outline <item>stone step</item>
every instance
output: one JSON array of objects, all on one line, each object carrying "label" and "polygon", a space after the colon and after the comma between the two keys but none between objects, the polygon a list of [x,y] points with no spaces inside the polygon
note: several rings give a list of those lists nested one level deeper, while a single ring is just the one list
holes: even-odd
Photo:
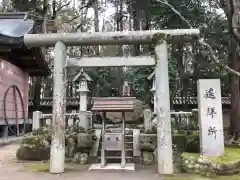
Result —
[{"label": "stone step", "polygon": [[[127,156],[126,158],[126,162],[129,163],[133,163],[140,164],[140,158],[138,157],[131,156]],[[110,157],[106,157],[107,164],[108,163],[121,163],[121,157],[114,157],[108,156]],[[95,163],[101,163],[101,157],[98,157],[95,159],[96,160],[91,162]]]}]

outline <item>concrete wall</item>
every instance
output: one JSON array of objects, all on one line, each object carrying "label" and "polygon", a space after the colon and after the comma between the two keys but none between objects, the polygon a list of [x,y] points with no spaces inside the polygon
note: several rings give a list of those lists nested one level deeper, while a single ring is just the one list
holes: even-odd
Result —
[{"label": "concrete wall", "polygon": [[[9,86],[14,85],[18,86],[19,89],[21,93],[23,100],[25,113],[28,114],[28,104],[29,78],[29,74],[26,72],[6,61],[2,59],[0,59],[0,124],[2,124],[4,119],[4,95],[7,90]],[[11,89],[8,93],[6,100],[6,105],[7,119],[15,121],[16,117],[16,111],[14,98],[13,93],[13,89]],[[23,119],[24,117],[20,99],[20,98],[16,91],[17,112],[17,116],[19,120]]]}]

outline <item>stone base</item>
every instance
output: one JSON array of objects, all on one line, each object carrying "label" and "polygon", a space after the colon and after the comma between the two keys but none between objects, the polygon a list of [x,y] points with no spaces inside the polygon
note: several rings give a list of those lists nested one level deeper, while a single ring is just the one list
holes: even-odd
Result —
[{"label": "stone base", "polygon": [[126,166],[123,168],[120,163],[106,164],[106,166],[102,168],[100,163],[98,164],[92,164],[89,169],[90,170],[119,170],[134,171],[135,169],[135,165],[132,163],[126,163]]}]

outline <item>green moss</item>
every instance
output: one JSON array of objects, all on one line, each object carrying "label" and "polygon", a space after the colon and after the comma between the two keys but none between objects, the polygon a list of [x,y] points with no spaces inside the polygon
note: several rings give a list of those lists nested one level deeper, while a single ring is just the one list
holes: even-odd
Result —
[{"label": "green moss", "polygon": [[[49,161],[43,162],[28,162],[24,161],[26,162],[21,162],[21,164],[22,164],[25,171],[39,173],[44,172],[48,173],[50,170],[50,163]],[[74,171],[79,172],[83,170],[84,170],[84,171],[88,169],[88,166],[78,165],[70,163],[65,163],[65,171],[68,172]]]},{"label": "green moss", "polygon": [[220,163],[227,163],[231,162],[240,161],[240,149],[236,148],[225,148],[225,152],[223,156],[218,157],[214,158],[210,158],[214,161]]},{"label": "green moss", "polygon": [[[161,44],[164,39],[166,39],[167,35],[162,33],[155,33],[153,36],[152,40],[154,44]],[[154,55],[155,65],[156,65],[159,58],[155,52]]]},{"label": "green moss", "polygon": [[23,164],[23,166],[26,171],[35,172],[48,172],[50,169],[50,164],[49,162],[41,163],[37,162],[35,163],[27,163]]},{"label": "green moss", "polygon": [[205,178],[207,177],[195,176],[192,175],[188,177],[164,177],[161,179],[166,180],[227,180],[225,179],[232,180],[240,180],[240,176],[219,176],[208,178],[210,177]]},{"label": "green moss", "polygon": [[204,179],[197,179],[193,177],[165,177],[161,179],[166,180],[206,180]]},{"label": "green moss", "polygon": [[39,135],[41,136],[32,136],[26,137],[22,139],[21,144],[23,146],[27,146],[35,150],[41,150],[49,147],[49,144],[47,140],[47,137],[43,135]]},{"label": "green moss", "polygon": [[[240,161],[240,149],[236,148],[225,148],[225,152],[224,155],[217,157],[206,157],[213,162],[218,163],[226,164],[229,163],[233,163],[239,161]],[[197,158],[201,155],[197,153],[182,153],[182,158],[187,159]]]},{"label": "green moss", "polygon": [[185,134],[173,134],[173,136],[180,136],[183,137],[181,136],[185,137]]},{"label": "green moss", "polygon": [[181,157],[185,159],[190,159],[197,158],[201,155],[197,153],[189,153],[185,152],[183,153],[182,153]]},{"label": "green moss", "polygon": [[162,43],[160,42],[166,38],[166,34],[162,33],[156,33],[154,34],[152,39],[154,43]]}]

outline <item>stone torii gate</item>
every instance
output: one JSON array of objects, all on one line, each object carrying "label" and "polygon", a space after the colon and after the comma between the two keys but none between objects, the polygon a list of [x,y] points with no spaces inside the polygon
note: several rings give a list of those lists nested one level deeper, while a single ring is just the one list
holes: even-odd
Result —
[{"label": "stone torii gate", "polygon": [[[158,172],[160,174],[173,174],[172,145],[171,132],[170,111],[169,88],[168,63],[168,49],[167,42],[176,41],[191,41],[193,36],[198,36],[200,32],[199,29],[175,29],[171,30],[139,31],[113,32],[78,33],[62,33],[40,34],[28,34],[24,36],[24,44],[29,47],[55,46],[54,55],[53,107],[52,120],[53,128],[51,148],[50,169],[50,173],[64,173],[65,149],[64,135],[65,125],[66,97],[66,73],[67,67],[77,66],[81,68],[88,67],[105,67],[109,66],[116,67],[133,66],[131,67],[142,66],[156,66],[155,72],[156,88],[156,110],[158,120],[157,133]],[[79,46],[102,45],[146,44],[150,44],[155,42],[155,57],[149,57],[83,57],[78,60],[67,58],[67,46]]]}]

